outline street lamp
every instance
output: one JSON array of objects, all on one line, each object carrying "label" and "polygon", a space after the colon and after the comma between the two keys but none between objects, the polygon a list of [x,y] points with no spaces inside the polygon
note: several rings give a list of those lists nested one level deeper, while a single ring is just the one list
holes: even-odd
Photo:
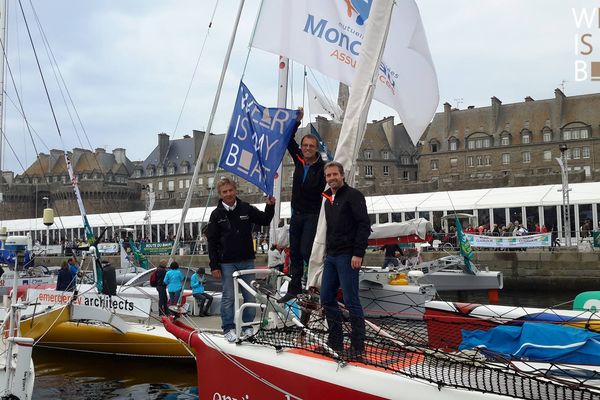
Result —
[{"label": "street lamp", "polygon": [[51,225],[53,225],[54,221],[53,208],[52,210],[49,206],[49,197],[45,196],[41,198],[46,202],[46,206],[43,212],[43,224],[46,225],[46,256],[48,252],[49,242],[49,229]]},{"label": "street lamp", "polygon": [[559,164],[561,169],[562,183],[562,189],[561,189],[563,196],[563,228],[565,239],[565,243],[567,247],[571,247],[571,234],[570,229],[571,225],[570,220],[570,213],[569,190],[570,192],[568,181],[568,169],[566,153],[568,149],[567,145],[564,143],[559,144],[559,149],[561,153],[561,157],[556,159]]}]

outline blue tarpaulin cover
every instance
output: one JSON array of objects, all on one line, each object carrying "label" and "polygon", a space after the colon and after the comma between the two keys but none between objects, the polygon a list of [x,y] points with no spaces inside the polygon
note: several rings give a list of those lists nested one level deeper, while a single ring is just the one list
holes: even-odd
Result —
[{"label": "blue tarpaulin cover", "polygon": [[510,358],[526,359],[532,361],[559,362],[581,364],[600,364],[600,334],[583,329],[564,325],[525,322],[520,326],[511,326],[503,325],[492,328],[486,331],[480,330],[462,330],[462,340],[459,350],[463,350],[475,348],[481,348],[498,353]]}]

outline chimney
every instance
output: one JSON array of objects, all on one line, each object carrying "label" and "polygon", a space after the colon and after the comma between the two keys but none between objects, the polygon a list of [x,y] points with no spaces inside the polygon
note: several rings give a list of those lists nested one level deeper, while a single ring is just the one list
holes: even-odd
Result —
[{"label": "chimney", "polygon": [[159,153],[158,158],[158,163],[156,164],[160,165],[164,162],[168,152],[169,146],[169,137],[170,136],[165,133],[159,133],[158,136]]},{"label": "chimney", "polygon": [[501,106],[502,102],[496,97],[494,96],[492,97],[491,98],[491,102],[492,110],[490,131],[492,132],[496,132],[498,128],[497,123],[498,123]]},{"label": "chimney", "polygon": [[349,97],[349,87],[346,85],[340,82],[339,85],[338,94],[338,98],[337,102],[339,106],[342,110],[343,111],[342,115],[342,119],[344,118],[346,110]]},{"label": "chimney", "polygon": [[192,163],[194,166],[200,152],[204,136],[205,133],[203,131],[193,130],[194,151],[194,159]]},{"label": "chimney", "polygon": [[444,110],[445,132],[446,136],[450,136],[449,135],[451,127],[451,117],[452,105],[447,102],[445,103],[444,104]]},{"label": "chimney", "polygon": [[475,106],[474,105],[470,105],[466,108],[469,110],[471,110],[475,108]]},{"label": "chimney", "polygon": [[102,154],[106,153],[106,150],[103,148],[96,148],[95,151],[96,154]]},{"label": "chimney", "polygon": [[4,180],[8,185],[12,185],[14,180],[14,172],[12,171],[2,171],[2,176]]},{"label": "chimney", "polygon": [[553,127],[558,127],[563,126],[563,116],[566,99],[566,97],[562,91],[558,87],[555,91],[555,101],[552,107],[552,119]]},{"label": "chimney", "polygon": [[532,97],[528,96],[525,97],[525,102],[533,102],[534,100]]},{"label": "chimney", "polygon": [[126,149],[122,148],[117,148],[112,151],[113,156],[114,154],[115,162],[118,164],[125,164],[126,162]]},{"label": "chimney", "polygon": [[48,175],[53,170],[57,163],[61,158],[62,157],[64,157],[64,151],[55,149],[51,149],[50,152],[48,169],[46,172]]}]

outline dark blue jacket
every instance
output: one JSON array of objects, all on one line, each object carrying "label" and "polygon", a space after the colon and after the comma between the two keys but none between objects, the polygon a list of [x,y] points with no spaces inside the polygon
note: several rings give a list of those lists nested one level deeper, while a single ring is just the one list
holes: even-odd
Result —
[{"label": "dark blue jacket", "polygon": [[293,179],[291,203],[291,207],[294,212],[313,214],[319,214],[321,205],[321,194],[325,188],[326,184],[324,173],[324,162],[320,154],[317,151],[317,161],[310,166],[306,177],[304,180],[304,169],[305,161],[299,146],[292,135],[288,144],[288,151],[293,160],[295,167],[293,175]]}]

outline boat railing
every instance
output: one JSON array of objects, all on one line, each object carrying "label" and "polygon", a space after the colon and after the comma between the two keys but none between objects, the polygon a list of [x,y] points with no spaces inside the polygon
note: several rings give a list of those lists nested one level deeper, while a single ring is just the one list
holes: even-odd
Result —
[{"label": "boat railing", "polygon": [[[293,324],[299,328],[306,334],[310,336],[327,352],[335,358],[340,359],[339,354],[329,347],[326,341],[322,340],[322,336],[313,333],[310,328],[306,327],[294,313],[285,310],[283,305],[277,303],[276,298],[267,296],[261,291],[261,284],[257,279],[265,279],[271,276],[277,276],[278,289],[284,279],[284,274],[274,269],[253,269],[249,270],[234,271],[233,275],[234,285],[234,322],[236,326],[236,336],[240,338],[244,327],[253,327],[261,322],[252,321],[250,322],[243,322],[242,316],[245,309],[251,307],[264,312],[272,310],[277,314],[279,319]],[[255,298],[255,302],[245,302],[241,305],[241,289],[247,290]],[[247,275],[251,275],[255,277],[249,284],[242,278]]]}]

